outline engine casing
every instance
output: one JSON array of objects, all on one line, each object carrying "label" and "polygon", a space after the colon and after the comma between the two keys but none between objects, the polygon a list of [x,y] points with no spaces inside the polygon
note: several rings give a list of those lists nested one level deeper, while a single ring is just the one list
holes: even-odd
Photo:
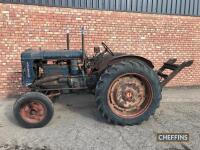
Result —
[{"label": "engine casing", "polygon": [[[40,78],[54,75],[73,76],[77,75],[81,75],[81,71],[79,67],[78,66],[79,60],[81,60],[83,56],[82,51],[80,50],[61,50],[47,51],[43,51],[28,49],[21,54],[22,68],[22,84],[26,86],[28,86],[34,83],[34,81],[40,79]],[[55,63],[49,64],[47,62],[51,60]],[[41,67],[42,69],[42,75],[40,72]],[[61,62],[61,63],[57,63],[57,62]],[[62,63],[63,61],[65,64]]]}]

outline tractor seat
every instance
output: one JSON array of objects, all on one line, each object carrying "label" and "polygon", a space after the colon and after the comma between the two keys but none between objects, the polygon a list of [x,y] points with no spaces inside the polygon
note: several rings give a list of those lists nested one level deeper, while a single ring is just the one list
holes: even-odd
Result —
[{"label": "tractor seat", "polygon": [[67,59],[82,58],[83,56],[83,52],[80,50],[57,50],[55,51],[44,51],[43,56],[44,59]]}]

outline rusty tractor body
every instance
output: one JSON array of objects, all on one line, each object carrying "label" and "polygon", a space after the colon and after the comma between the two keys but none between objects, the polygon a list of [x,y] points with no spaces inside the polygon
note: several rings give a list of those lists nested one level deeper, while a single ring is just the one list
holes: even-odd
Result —
[{"label": "rusty tractor body", "polygon": [[[52,98],[61,94],[75,93],[82,91],[90,91],[96,94],[95,95],[98,110],[108,122],[121,125],[132,125],[139,124],[154,114],[156,109],[159,105],[161,98],[161,92],[163,87],[184,68],[192,65],[193,61],[187,61],[180,64],[175,64],[176,59],[170,59],[158,70],[154,70],[154,66],[152,62],[140,56],[122,54],[112,52],[110,48],[102,41],[103,50],[101,50],[99,46],[94,48],[94,56],[90,58],[87,56],[84,47],[84,32],[82,29],[82,46],[81,50],[69,50],[69,34],[67,34],[67,49],[47,51],[43,50],[34,50],[30,49],[25,51],[21,54],[22,68],[22,84],[32,90],[25,94],[17,100],[14,106],[14,114],[19,123],[24,127],[29,128],[35,128],[44,126],[51,120],[54,112]],[[163,72],[167,69],[172,70],[170,74],[166,74]]]}]

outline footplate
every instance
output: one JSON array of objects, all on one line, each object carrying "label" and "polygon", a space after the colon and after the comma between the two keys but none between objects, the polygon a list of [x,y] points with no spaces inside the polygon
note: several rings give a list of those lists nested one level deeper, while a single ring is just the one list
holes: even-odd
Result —
[{"label": "footplate", "polygon": [[[188,67],[192,65],[193,64],[193,60],[183,62],[182,64],[176,64],[174,63],[178,60],[176,59],[169,59],[168,61],[164,63],[164,64],[157,72],[157,73],[160,78],[160,82],[162,87],[163,87],[171,80],[183,69],[186,67]],[[172,71],[171,73],[167,74],[162,73],[167,69],[168,69]]]}]

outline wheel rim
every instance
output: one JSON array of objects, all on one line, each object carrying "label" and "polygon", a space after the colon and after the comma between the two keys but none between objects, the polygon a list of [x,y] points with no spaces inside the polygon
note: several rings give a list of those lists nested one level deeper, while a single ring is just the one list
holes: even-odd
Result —
[{"label": "wheel rim", "polygon": [[20,109],[20,114],[23,120],[29,123],[33,124],[41,122],[45,117],[47,112],[47,110],[45,106],[45,105],[40,102],[36,101],[33,101],[26,103],[21,106]]},{"label": "wheel rim", "polygon": [[153,91],[150,83],[147,78],[140,74],[134,73],[128,73],[120,76],[115,79],[111,84],[109,88],[107,96],[108,104],[111,109],[113,113],[120,117],[125,118],[134,118],[143,114],[149,107],[152,101],[152,99]]}]

